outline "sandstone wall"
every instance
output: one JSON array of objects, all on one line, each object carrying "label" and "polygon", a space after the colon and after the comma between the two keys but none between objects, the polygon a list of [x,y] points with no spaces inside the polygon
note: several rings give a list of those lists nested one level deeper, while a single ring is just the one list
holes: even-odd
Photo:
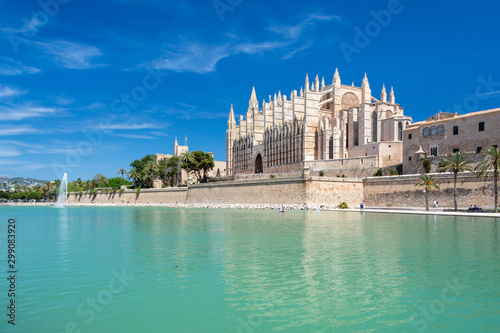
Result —
[{"label": "sandstone wall", "polygon": [[305,183],[303,179],[293,178],[288,179],[259,179],[214,183],[209,183],[190,185],[186,200],[186,203],[190,203],[201,204],[206,203],[229,204],[233,203],[246,204],[301,204],[306,203],[305,188]]},{"label": "sandstone wall", "polygon": [[[420,180],[419,175],[405,175],[401,176],[393,176],[366,178],[364,185],[364,196],[366,207],[425,207],[423,187],[414,185]],[[458,176],[457,185],[457,200],[459,208],[463,209],[468,208],[471,204],[475,204],[481,207],[493,207],[494,203],[493,192],[493,184],[491,180],[486,181],[478,180],[473,174],[462,174]],[[440,208],[446,207],[453,208],[453,175],[449,174],[436,174],[432,176],[437,182],[441,189],[428,192],[429,204],[431,208],[434,200],[438,200]]]},{"label": "sandstone wall", "polygon": [[338,178],[322,177],[312,177],[306,181],[306,201],[308,205],[326,204],[324,205],[332,204],[337,205],[341,202],[347,202],[349,207],[358,207],[363,201],[363,180],[361,179]]},{"label": "sandstone wall", "polygon": [[108,194],[102,193],[96,195],[95,198],[91,195],[85,194],[81,196],[71,193],[68,197],[68,203],[91,203],[93,198],[95,203],[128,203],[126,202],[135,203],[184,203],[186,198],[187,189],[182,187],[180,188],[150,189],[142,189],[138,196],[135,190],[127,190],[123,193]]}]

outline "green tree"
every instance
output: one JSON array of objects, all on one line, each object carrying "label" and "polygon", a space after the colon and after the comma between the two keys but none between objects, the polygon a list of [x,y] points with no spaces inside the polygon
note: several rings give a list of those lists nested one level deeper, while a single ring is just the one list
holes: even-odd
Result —
[{"label": "green tree", "polygon": [[98,173],[98,174],[95,175],[93,179],[94,180],[98,183],[99,183],[99,187],[104,187],[104,185],[107,179],[104,175]]},{"label": "green tree", "polygon": [[195,167],[196,169],[196,164],[194,160],[193,154],[187,151],[181,154],[180,159],[182,163],[181,166],[181,168],[186,170],[187,176],[188,180],[189,178],[190,171],[191,173]]},{"label": "green tree", "polygon": [[432,176],[429,176],[426,174],[420,177],[421,181],[414,185],[417,186],[424,186],[424,198],[426,207],[426,211],[429,211],[428,198],[428,197],[427,193],[433,189],[440,189],[436,182],[432,179]]},{"label": "green tree", "polygon": [[440,161],[437,169],[441,172],[451,171],[454,175],[454,210],[457,211],[458,209],[456,195],[456,190],[457,176],[459,172],[472,171],[471,163],[474,163],[474,161],[468,158],[465,154],[460,152],[456,152],[449,155]]},{"label": "green tree", "polygon": [[476,175],[480,178],[485,178],[492,177],[494,185],[494,212],[497,213],[498,211],[498,181],[500,169],[500,150],[496,147],[488,147],[481,151],[480,155],[484,156],[484,160],[476,166],[475,171]]},{"label": "green tree", "polygon": [[139,187],[141,186],[142,178],[142,174],[134,167],[132,167],[128,173],[128,175],[127,173],[128,178],[133,180],[133,184],[135,187]]},{"label": "green tree", "polygon": [[158,166],[158,173],[159,177],[164,185],[168,184],[172,187],[177,186],[177,176],[179,171],[180,161],[180,157],[174,156],[169,159],[165,159],[161,160]]},{"label": "green tree", "polygon": [[125,185],[124,174],[128,173],[127,172],[124,168],[120,168],[117,174],[121,174],[123,182],[122,186],[123,185]]},{"label": "green tree", "polygon": [[109,178],[107,181],[108,185],[114,189],[118,189],[123,185],[131,185],[131,182],[123,179],[120,177],[115,177],[113,178]]},{"label": "green tree", "polygon": [[426,173],[430,173],[431,171],[431,161],[429,159],[425,158],[421,158],[422,164]]}]

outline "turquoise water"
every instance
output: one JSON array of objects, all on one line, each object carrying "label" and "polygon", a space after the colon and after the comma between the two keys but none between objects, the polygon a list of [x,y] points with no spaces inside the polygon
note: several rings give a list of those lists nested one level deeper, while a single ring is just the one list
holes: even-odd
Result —
[{"label": "turquoise water", "polygon": [[[277,211],[98,207],[94,208],[0,207],[2,226],[0,233],[0,288],[1,314],[0,331],[5,332],[427,332],[500,332],[500,247],[498,219],[399,215],[351,212],[325,212],[289,211],[281,215]],[[17,234],[16,327],[7,324],[6,310],[7,296],[6,226],[8,217],[15,217]]]}]

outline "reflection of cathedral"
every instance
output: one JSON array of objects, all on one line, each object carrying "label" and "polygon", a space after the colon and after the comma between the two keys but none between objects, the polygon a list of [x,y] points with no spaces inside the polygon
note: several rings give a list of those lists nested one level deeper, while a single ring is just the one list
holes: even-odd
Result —
[{"label": "reflection of cathedral", "polygon": [[243,115],[239,115],[239,125],[237,125],[232,105],[230,111],[226,136],[226,158],[228,175],[242,173],[253,173],[288,172],[301,170],[305,162],[319,161],[324,162],[332,161],[364,164],[360,157],[366,157],[374,161],[378,168],[402,163],[402,132],[412,121],[395,102],[394,90],[391,88],[389,100],[384,86],[379,100],[372,96],[366,73],[361,88],[342,84],[337,69],[331,85],[326,86],[324,80],[317,77],[311,85],[306,74],[305,89],[301,89],[299,93],[292,91],[289,99],[280,92],[267,102],[263,101],[261,110],[253,87],[245,120]]}]

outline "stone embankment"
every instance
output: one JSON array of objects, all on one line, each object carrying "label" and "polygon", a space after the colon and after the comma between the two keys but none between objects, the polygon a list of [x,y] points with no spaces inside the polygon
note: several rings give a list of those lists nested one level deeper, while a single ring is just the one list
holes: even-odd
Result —
[{"label": "stone embankment", "polygon": [[[162,204],[154,203],[131,203],[127,204],[123,203],[122,204],[116,203],[96,203],[92,204],[86,203],[71,203],[67,206],[77,206],[100,207],[98,206],[107,207],[159,207],[182,208],[194,208],[217,209],[252,209],[275,210],[280,210],[283,205],[275,204],[195,204],[173,203],[166,203]],[[283,207],[286,210],[314,210],[318,208],[322,210],[329,210],[338,209],[337,205],[330,205],[326,204],[318,205],[290,204],[284,204]]]}]

